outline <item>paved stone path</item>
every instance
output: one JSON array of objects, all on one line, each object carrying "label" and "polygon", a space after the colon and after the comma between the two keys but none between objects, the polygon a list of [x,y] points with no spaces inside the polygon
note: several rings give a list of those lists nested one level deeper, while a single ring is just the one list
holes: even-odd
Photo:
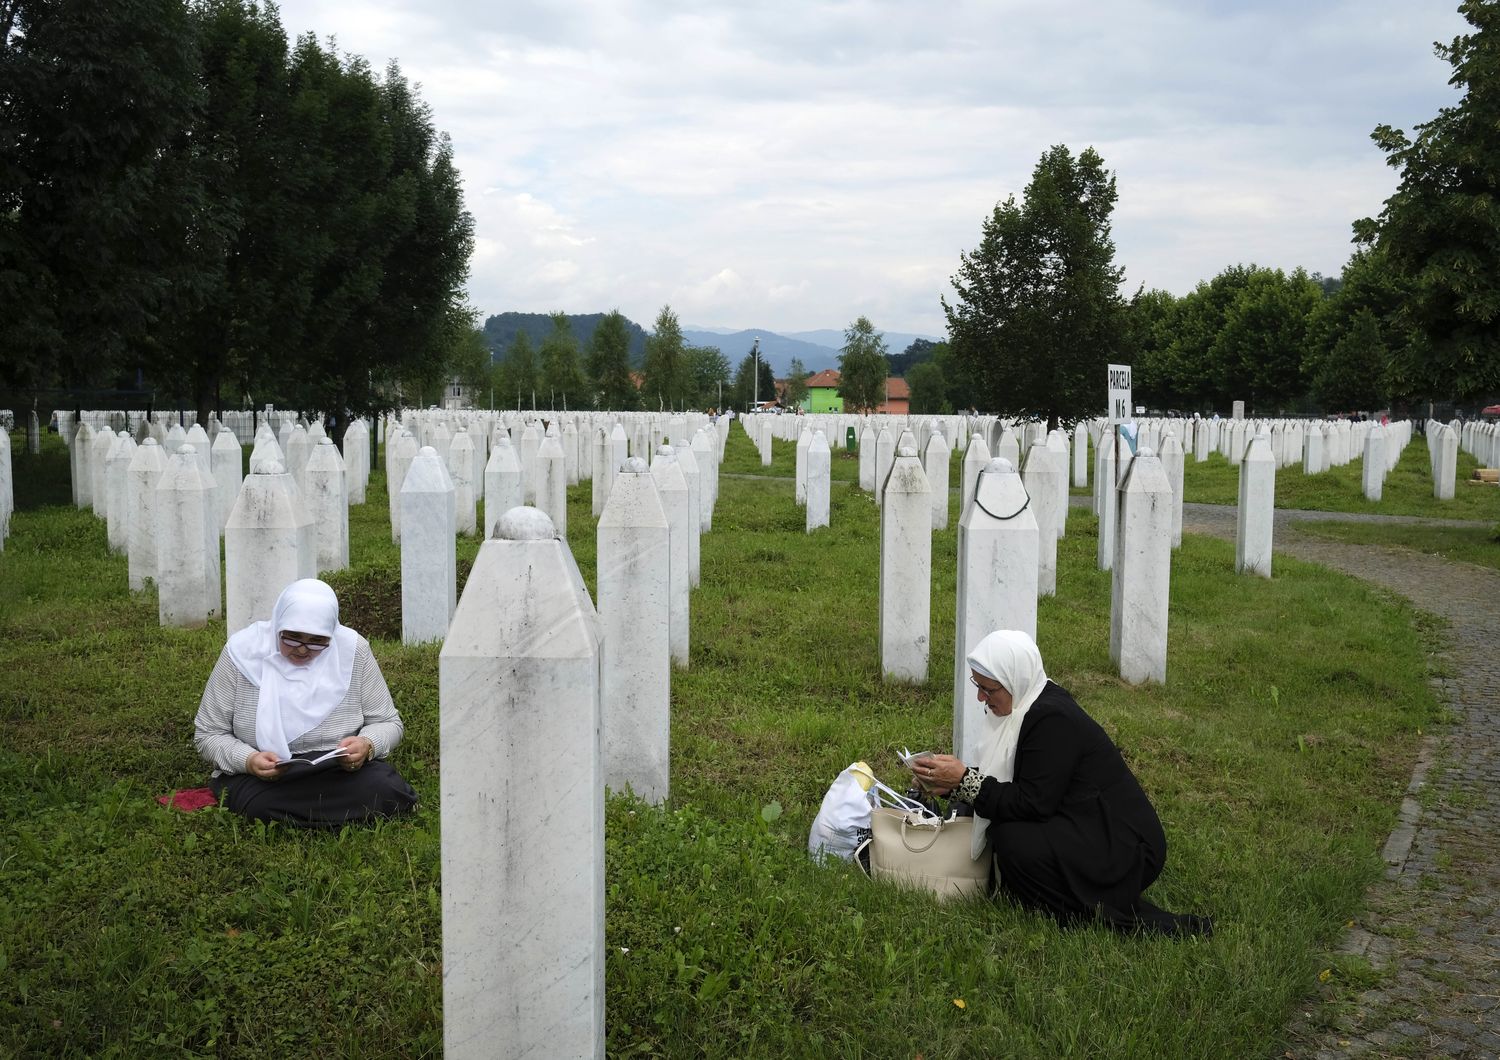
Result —
[{"label": "paved stone path", "polygon": [[[1442,525],[1453,521],[1277,510],[1275,551],[1332,567],[1393,590],[1447,621],[1445,677],[1434,682],[1455,721],[1425,738],[1398,825],[1385,847],[1386,878],[1370,890],[1368,912],[1343,943],[1344,952],[1364,954],[1382,974],[1377,986],[1356,996],[1351,1008],[1331,1016],[1331,1005],[1318,1006],[1294,1020],[1283,1056],[1297,1060],[1328,1060],[1347,1057],[1500,1057],[1500,571],[1403,550],[1325,540],[1297,533],[1296,522],[1311,520],[1369,521]],[[1234,539],[1236,513],[1233,507],[1185,504],[1183,530]]]}]

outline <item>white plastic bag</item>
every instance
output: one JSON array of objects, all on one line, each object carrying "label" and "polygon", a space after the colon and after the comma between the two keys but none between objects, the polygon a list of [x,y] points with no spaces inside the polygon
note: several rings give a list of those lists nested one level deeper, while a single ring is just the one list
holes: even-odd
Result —
[{"label": "white plastic bag", "polygon": [[842,771],[829,788],[811,827],[808,843],[809,853],[821,861],[833,856],[847,861],[853,859],[857,846],[868,836],[871,823],[871,807],[868,791],[877,782],[866,762],[855,762]]}]

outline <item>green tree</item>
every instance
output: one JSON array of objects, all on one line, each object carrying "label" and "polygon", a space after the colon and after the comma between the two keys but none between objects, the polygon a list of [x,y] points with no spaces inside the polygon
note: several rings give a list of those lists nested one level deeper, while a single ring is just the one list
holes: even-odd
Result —
[{"label": "green tree", "polygon": [[539,379],[536,355],[527,332],[518,330],[504,358],[495,368],[495,387],[498,403],[508,408],[513,399],[517,409],[525,407],[534,408]]},{"label": "green tree", "polygon": [[773,400],[775,396],[775,381],[770,365],[753,350],[745,355],[737,368],[731,390],[730,404],[735,410],[743,411],[752,407],[757,395],[757,371],[759,376],[758,395],[762,402]]},{"label": "green tree", "polygon": [[641,389],[644,404],[648,410],[652,407],[675,409],[683,407],[688,381],[686,367],[686,344],[678,319],[669,306],[664,306],[657,317],[653,332],[647,339],[642,371],[644,382]]},{"label": "green tree", "polygon": [[1124,355],[1125,305],[1117,291],[1124,271],[1115,265],[1109,219],[1117,199],[1116,182],[1092,147],[1075,157],[1061,144],[1041,156],[1020,205],[1011,195],[984,221],[979,248],[961,255],[959,270],[952,279],[957,301],[942,300],[952,346],[959,363],[971,374],[980,406],[1006,414],[1044,416],[1050,425],[1095,414],[1102,403],[1106,364]]},{"label": "green tree", "polygon": [[1215,368],[1214,349],[1231,306],[1257,270],[1256,266],[1234,265],[1223,270],[1209,281],[1201,281],[1192,292],[1175,302],[1160,324],[1163,333],[1155,339],[1160,348],[1148,357],[1148,382],[1157,393],[1170,395],[1183,406],[1205,411],[1216,407],[1226,410],[1230,401],[1245,397],[1230,381],[1219,376]]},{"label": "green tree", "polygon": [[688,346],[684,352],[687,381],[687,404],[702,409],[720,405],[722,387],[730,382],[728,360],[716,346]]},{"label": "green tree", "polygon": [[197,81],[196,41],[183,0],[5,0],[0,12],[0,230],[0,383],[24,387],[98,385],[140,362],[164,318],[197,296],[195,272],[180,254],[185,218],[203,198],[196,171],[184,164],[187,131],[201,102]]},{"label": "green tree", "polygon": [[1302,367],[1307,355],[1307,324],[1312,313],[1323,300],[1322,290],[1300,268],[1289,275],[1280,270],[1252,269],[1247,281],[1226,309],[1222,326],[1210,350],[1211,371],[1227,388],[1227,399],[1246,399],[1248,408],[1262,415],[1271,414],[1301,395],[1303,390]]},{"label": "green tree", "polygon": [[948,384],[942,369],[934,359],[928,359],[915,364],[908,370],[905,377],[910,391],[909,407],[912,414],[951,414],[954,408],[948,396]]},{"label": "green tree", "polygon": [[626,318],[616,309],[605,316],[591,336],[587,358],[587,370],[598,398],[598,408],[631,412],[639,407],[639,394],[631,377],[629,361],[630,335]]},{"label": "green tree", "polygon": [[1391,348],[1402,340],[1391,321],[1402,296],[1399,285],[1378,248],[1357,250],[1345,267],[1333,293],[1310,316],[1304,372],[1313,399],[1327,412],[1385,409],[1390,404]]},{"label": "green tree", "polygon": [[801,360],[797,358],[793,358],[790,363],[786,380],[784,399],[787,406],[791,408],[802,408],[808,396],[809,390],[807,383],[808,374]]},{"label": "green tree", "polygon": [[1133,352],[1133,387],[1146,404],[1164,407],[1191,407],[1192,403],[1177,384],[1175,367],[1170,358],[1172,327],[1178,308],[1178,299],[1168,291],[1158,289],[1146,290],[1142,287],[1129,301],[1127,314],[1126,347]]},{"label": "green tree", "polygon": [[1500,392],[1500,212],[1494,206],[1500,191],[1500,5],[1491,0],[1463,0],[1458,9],[1474,30],[1434,49],[1453,68],[1449,83],[1463,90],[1462,99],[1415,127],[1413,137],[1382,123],[1371,136],[1401,178],[1378,218],[1355,222],[1356,240],[1379,248],[1403,293],[1390,319],[1401,339],[1390,351],[1389,379],[1394,396],[1468,399]]},{"label": "green tree", "polygon": [[492,396],[491,355],[482,331],[476,327],[469,327],[458,336],[449,353],[443,374],[448,378],[456,380],[466,394],[472,395],[472,404],[477,407],[488,407]]},{"label": "green tree", "polygon": [[860,316],[844,333],[845,340],[839,359],[840,380],[837,393],[842,398],[846,412],[870,412],[885,403],[888,364],[883,336],[866,317]]},{"label": "green tree", "polygon": [[552,330],[542,344],[540,354],[541,365],[539,390],[545,394],[551,408],[579,407],[580,402],[591,404],[587,396],[588,385],[581,365],[579,344],[572,331],[568,315],[562,312],[551,313]]}]

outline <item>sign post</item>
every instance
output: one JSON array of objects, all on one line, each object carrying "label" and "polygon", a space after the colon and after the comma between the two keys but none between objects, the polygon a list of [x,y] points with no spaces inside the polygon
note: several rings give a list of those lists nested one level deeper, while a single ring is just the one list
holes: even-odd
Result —
[{"label": "sign post", "polygon": [[1132,371],[1130,365],[1108,364],[1108,406],[1109,428],[1115,449],[1117,486],[1129,465],[1120,450],[1121,440],[1121,424],[1130,419],[1132,414]]}]

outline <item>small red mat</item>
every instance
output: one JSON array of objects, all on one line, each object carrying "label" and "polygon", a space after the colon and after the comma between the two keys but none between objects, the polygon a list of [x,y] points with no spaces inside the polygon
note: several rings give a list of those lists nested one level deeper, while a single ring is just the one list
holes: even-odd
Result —
[{"label": "small red mat", "polygon": [[179,790],[168,795],[156,797],[159,804],[185,812],[192,812],[218,803],[218,799],[209,787]]}]

